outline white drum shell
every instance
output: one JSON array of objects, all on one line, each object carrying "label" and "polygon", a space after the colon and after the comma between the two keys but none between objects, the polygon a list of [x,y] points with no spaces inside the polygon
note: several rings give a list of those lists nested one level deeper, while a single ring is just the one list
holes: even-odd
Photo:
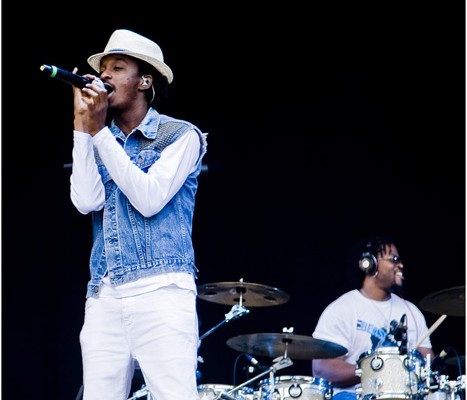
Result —
[{"label": "white drum shell", "polygon": [[[272,385],[270,379],[260,381],[260,386],[259,393],[255,396],[254,400],[290,400],[294,399],[305,400],[329,400],[332,396],[332,386],[324,379],[298,375],[296,376],[278,376],[274,378],[274,385]],[[274,391],[272,391],[273,387],[274,386]]]},{"label": "white drum shell", "polygon": [[421,378],[425,362],[420,353],[416,350],[409,351],[404,355],[399,354],[399,347],[381,347],[363,354],[357,362],[358,369],[355,373],[361,377],[361,383],[357,389],[357,399],[397,400],[412,399],[418,396],[425,397],[421,388],[424,384]]}]

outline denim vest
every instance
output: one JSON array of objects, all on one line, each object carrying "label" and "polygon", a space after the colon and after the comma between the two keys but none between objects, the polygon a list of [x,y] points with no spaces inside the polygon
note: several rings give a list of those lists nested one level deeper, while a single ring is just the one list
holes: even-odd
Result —
[{"label": "denim vest", "polygon": [[190,123],[160,114],[151,107],[141,124],[126,137],[112,121],[110,129],[118,141],[123,147],[135,165],[145,172],[159,159],[163,149],[178,139],[188,130],[194,129],[200,137],[201,147],[195,170],[189,175],[181,188],[160,212],[149,218],[143,216],[134,208],[112,179],[96,150],[95,156],[99,172],[105,188],[105,204],[102,210],[93,212],[93,244],[90,259],[90,279],[88,283],[86,297],[97,297],[104,276],[108,274],[111,284],[117,286],[143,277],[171,272],[187,272],[196,277],[197,271],[192,240],[192,224],[198,180],[201,169],[201,161],[207,149],[206,134]]}]

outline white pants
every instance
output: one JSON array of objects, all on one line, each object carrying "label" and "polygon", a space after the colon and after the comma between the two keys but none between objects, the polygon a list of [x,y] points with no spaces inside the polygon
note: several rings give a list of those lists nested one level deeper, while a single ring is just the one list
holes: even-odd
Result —
[{"label": "white pants", "polygon": [[147,386],[154,400],[199,400],[196,378],[198,340],[198,324],[196,310],[196,295],[193,291],[182,289],[172,285],[141,295],[122,298],[88,298],[86,302],[84,323],[80,335],[83,366],[83,379],[84,393],[83,400],[125,400],[129,398],[135,363],[137,359]]}]

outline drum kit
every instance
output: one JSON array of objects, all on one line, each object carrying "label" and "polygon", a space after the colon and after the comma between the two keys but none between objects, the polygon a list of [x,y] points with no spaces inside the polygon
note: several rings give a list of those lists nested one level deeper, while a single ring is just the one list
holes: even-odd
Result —
[{"label": "drum kit", "polygon": [[[330,399],[332,395],[332,388],[325,380],[306,376],[276,376],[276,372],[293,364],[292,359],[301,360],[310,360],[314,358],[330,358],[345,354],[347,349],[339,345],[307,336],[293,334],[293,328],[283,328],[283,333],[258,333],[235,336],[227,340],[226,344],[231,348],[248,356],[257,363],[253,356],[273,358],[272,366],[268,367],[263,367],[261,372],[252,378],[236,386],[213,384],[198,385],[200,400],[216,400],[220,399],[235,400],[269,400],[298,398],[307,399]],[[232,320],[232,313],[234,318],[244,315],[249,312],[248,307],[265,307],[279,305],[288,301],[290,297],[287,293],[277,288],[259,284],[245,282],[241,279],[237,282],[222,282],[206,284],[198,287],[198,297],[204,300],[226,305],[232,305],[232,311],[226,315],[226,319],[199,338],[203,339],[224,323]]]},{"label": "drum kit", "polygon": [[[456,380],[449,380],[449,376],[440,374],[434,367],[436,363],[427,356],[425,360],[416,348],[402,352],[399,347],[383,346],[362,354],[357,362],[356,375],[361,377],[361,381],[356,390],[357,400],[448,400],[462,400],[465,395],[465,377],[462,373],[461,364],[464,364],[464,358],[458,357],[447,359],[445,363],[459,366],[459,375]],[[427,336],[431,335],[444,320],[448,316],[465,316],[465,286],[459,286],[433,293],[420,300],[420,307],[426,311],[436,314],[441,314],[440,318],[429,328]],[[446,354],[442,354],[440,358],[444,358]],[[419,341],[419,344],[423,341],[426,337]]]},{"label": "drum kit", "polygon": [[[225,384],[199,384],[198,389],[200,400],[330,400],[334,397],[332,383],[317,377],[297,375],[277,375],[276,372],[293,364],[293,360],[307,360],[333,358],[346,354],[347,349],[335,343],[293,333],[293,328],[283,328],[283,333],[259,333],[239,335],[229,338],[226,343],[229,347],[250,357],[250,361],[258,362],[253,356],[269,358],[273,360],[270,367],[261,366],[261,373],[236,386]],[[449,377],[432,370],[433,363],[429,358],[425,359],[416,349],[406,349],[402,352],[401,347],[389,345],[377,348],[361,355],[357,362],[355,374],[360,377],[361,383],[357,385],[356,400],[465,400],[465,377],[460,369],[457,380],[449,380]],[[266,307],[282,304],[288,301],[291,296],[277,288],[254,283],[246,283],[241,279],[236,282],[222,282],[206,284],[198,287],[198,298],[211,302],[233,306],[222,321],[200,337],[200,341],[226,323],[249,313],[248,307]],[[449,316],[465,316],[465,287],[461,286],[434,293],[422,299],[419,306],[426,311],[441,315],[437,322],[429,329],[428,336]],[[146,396],[145,400],[154,400],[144,386],[128,400],[133,400]],[[457,356],[456,358],[446,359],[446,363],[460,366],[464,359]]]}]

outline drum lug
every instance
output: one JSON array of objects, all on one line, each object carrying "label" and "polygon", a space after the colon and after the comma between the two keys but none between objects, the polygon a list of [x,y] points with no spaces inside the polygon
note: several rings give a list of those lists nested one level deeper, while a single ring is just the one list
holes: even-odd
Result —
[{"label": "drum lug", "polygon": [[371,368],[375,371],[379,370],[383,367],[384,363],[383,359],[379,357],[375,357],[371,360],[370,364]]},{"label": "drum lug", "polygon": [[302,394],[302,390],[300,386],[296,383],[295,383],[289,387],[288,390],[290,397],[295,398],[297,398],[301,396]]},{"label": "drum lug", "polygon": [[380,378],[376,378],[378,379],[374,380],[374,386],[377,391],[381,388],[383,384],[383,380]]}]

